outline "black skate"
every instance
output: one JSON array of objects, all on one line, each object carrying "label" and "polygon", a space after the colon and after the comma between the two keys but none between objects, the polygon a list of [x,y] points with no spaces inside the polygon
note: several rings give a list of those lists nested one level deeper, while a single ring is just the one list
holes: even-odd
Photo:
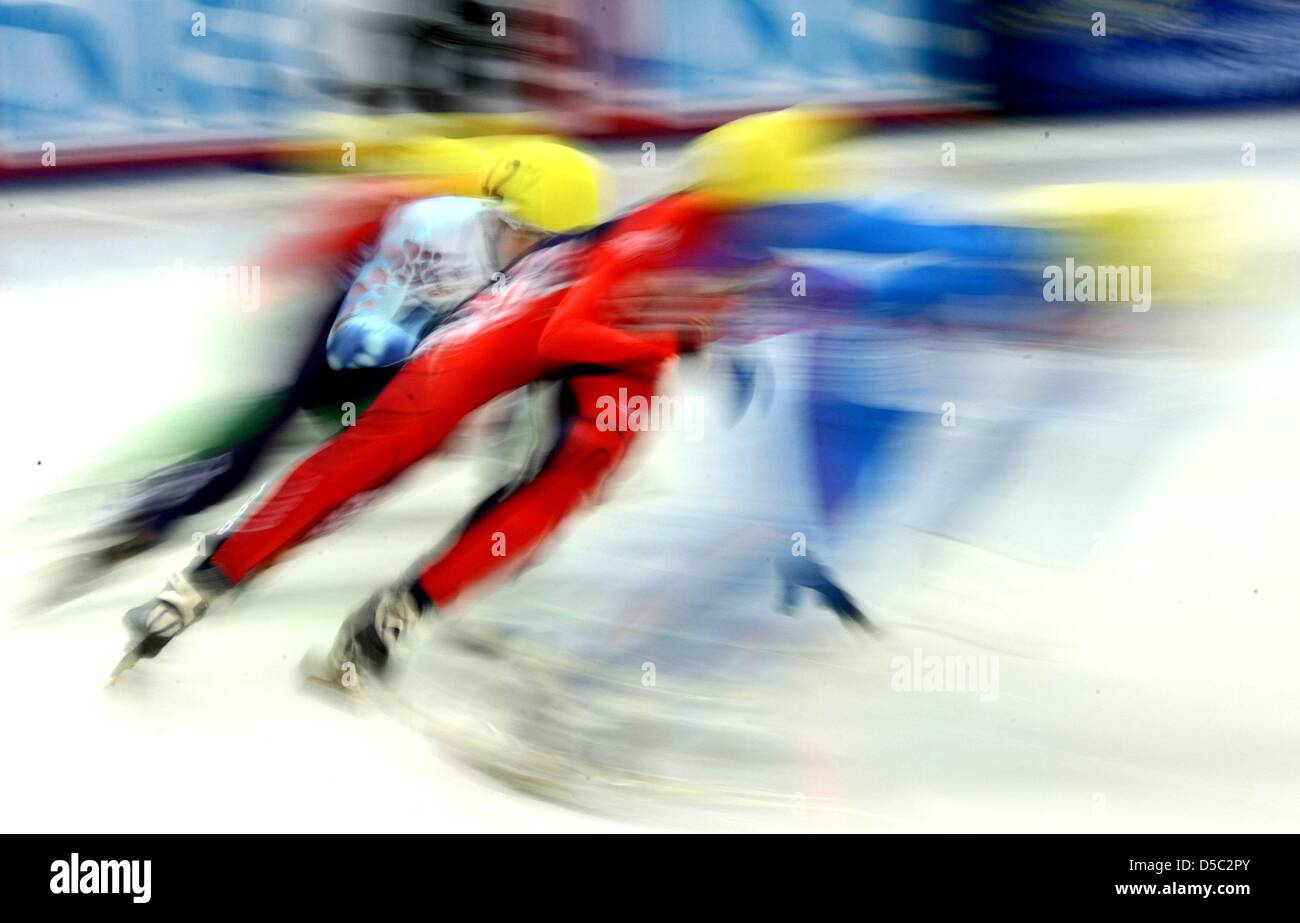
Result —
[{"label": "black skate", "polygon": [[90,591],[117,566],[159,545],[174,525],[185,515],[199,512],[220,496],[214,494],[217,485],[226,483],[236,470],[233,449],[214,457],[178,463],[126,487],[122,495],[98,518],[102,521],[78,541],[98,545],[94,550],[76,554],[46,567],[37,579],[38,593],[27,607],[34,612],[61,605]]},{"label": "black skate", "polygon": [[23,611],[28,614],[39,614],[71,601],[93,590],[115,567],[141,553],[157,546],[161,540],[161,534],[149,528],[116,537],[101,547],[94,550],[73,555],[48,564],[34,575],[35,588],[24,604]]},{"label": "black skate", "polygon": [[378,678],[386,672],[391,655],[402,639],[410,636],[425,607],[411,587],[386,588],[375,594],[362,606],[346,619],[340,629],[328,658],[328,665],[337,683],[349,689],[360,687],[362,676]]}]

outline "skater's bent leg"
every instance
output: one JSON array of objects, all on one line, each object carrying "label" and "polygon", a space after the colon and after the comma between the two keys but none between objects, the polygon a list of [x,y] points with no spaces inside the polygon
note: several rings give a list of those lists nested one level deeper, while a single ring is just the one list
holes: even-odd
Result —
[{"label": "skater's bent leg", "polygon": [[221,545],[211,560],[230,582],[237,583],[303,539],[330,514],[356,495],[384,486],[405,469],[437,448],[466,415],[499,395],[527,384],[540,374],[536,341],[545,315],[523,314],[446,339],[408,361],[358,420],[298,466]]},{"label": "skater's bent leg", "polygon": [[440,442],[474,406],[457,400],[455,389],[439,389],[437,376],[421,374],[419,366],[407,366],[352,427],[347,428],[301,462],[221,543],[210,560],[232,585],[270,564],[276,557],[302,541],[331,514],[357,495],[382,487],[415,462],[436,449]]},{"label": "skater's bent leg", "polygon": [[451,546],[419,574],[416,591],[421,603],[431,603],[440,610],[466,590],[507,567],[516,569],[595,491],[624,456],[631,433],[599,430],[591,420],[573,420],[546,464],[531,481],[480,508]]}]

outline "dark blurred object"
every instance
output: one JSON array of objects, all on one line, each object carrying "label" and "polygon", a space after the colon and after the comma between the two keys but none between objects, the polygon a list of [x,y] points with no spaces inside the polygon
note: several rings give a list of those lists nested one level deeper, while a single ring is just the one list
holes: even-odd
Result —
[{"label": "dark blurred object", "polygon": [[[386,111],[510,111],[528,107],[564,105],[569,94],[563,76],[581,63],[585,28],[580,20],[563,13],[564,4],[485,4],[469,0],[444,2],[394,3],[382,10],[352,10],[344,13],[348,31],[346,56],[358,48],[367,70],[351,78],[331,77],[324,82],[328,92],[353,104]],[[347,67],[339,60],[332,62],[342,71]]]},{"label": "dark blurred object", "polygon": [[1104,6],[1085,0],[1009,0],[989,5],[982,20],[993,45],[988,64],[1000,108],[1020,111],[1094,110],[1162,104],[1205,104],[1300,99],[1300,5],[1272,0],[1180,0]]}]

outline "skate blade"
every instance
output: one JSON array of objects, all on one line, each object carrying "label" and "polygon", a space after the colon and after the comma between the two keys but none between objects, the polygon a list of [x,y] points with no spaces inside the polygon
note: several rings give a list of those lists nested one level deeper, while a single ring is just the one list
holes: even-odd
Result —
[{"label": "skate blade", "polygon": [[354,673],[350,682],[345,677],[329,666],[327,659],[314,651],[305,654],[299,664],[303,690],[308,692],[336,707],[340,707],[355,711],[369,702],[368,697],[361,687],[359,680]]},{"label": "skate blade", "polygon": [[131,669],[142,659],[150,659],[157,656],[166,645],[171,641],[171,637],[159,637],[155,635],[147,635],[130,647],[109,676],[106,686],[114,686],[123,674]]},{"label": "skate blade", "polygon": [[127,651],[110,674],[105,685],[111,687],[117,684],[122,675],[129,671],[143,658],[142,649],[145,643],[142,641]]}]

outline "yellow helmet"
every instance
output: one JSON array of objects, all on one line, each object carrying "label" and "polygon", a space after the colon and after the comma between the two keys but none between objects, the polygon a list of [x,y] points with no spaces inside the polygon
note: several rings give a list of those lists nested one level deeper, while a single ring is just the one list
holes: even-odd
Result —
[{"label": "yellow helmet", "polygon": [[389,146],[382,163],[383,172],[404,175],[429,175],[442,176],[477,175],[482,169],[483,163],[482,152],[466,141],[431,135],[411,136]]},{"label": "yellow helmet", "polygon": [[844,134],[843,124],[829,109],[791,108],[746,116],[727,123],[696,138],[686,149],[686,164],[689,182],[722,207],[741,207],[814,196],[836,186],[825,163],[818,162],[815,155],[824,147]]},{"label": "yellow helmet", "polygon": [[342,173],[413,178],[454,180],[465,175],[476,175],[480,168],[479,151],[467,142],[448,136],[431,117],[385,115],[381,116],[345,116],[323,115],[307,123],[317,140],[286,156],[307,169]]},{"label": "yellow helmet", "polygon": [[465,141],[432,135],[410,137],[389,145],[380,160],[380,172],[385,175],[402,178],[411,184],[410,194],[414,196],[444,194],[470,196],[478,195],[481,175],[485,163],[482,151],[472,144]]},{"label": "yellow helmet", "polygon": [[562,233],[594,225],[601,219],[609,187],[607,171],[597,160],[574,148],[550,139],[535,137],[479,139],[477,143],[485,155],[480,194],[498,198],[513,219],[523,224],[552,233]]},{"label": "yellow helmet", "polygon": [[1010,202],[1018,222],[1063,231],[1077,261],[1097,266],[1149,266],[1155,279],[1157,303],[1188,304],[1233,303],[1228,298],[1246,299],[1247,264],[1252,247],[1249,238],[1240,229],[1251,225],[1247,210],[1253,196],[1237,182],[1158,183],[1136,182],[1094,183],[1034,187],[1015,195]]}]

